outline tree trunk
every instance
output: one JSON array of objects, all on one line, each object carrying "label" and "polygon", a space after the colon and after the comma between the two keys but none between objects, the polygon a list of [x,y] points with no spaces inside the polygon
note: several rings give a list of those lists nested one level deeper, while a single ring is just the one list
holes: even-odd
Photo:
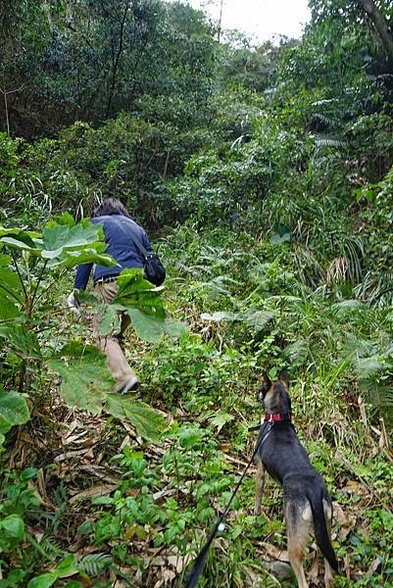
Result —
[{"label": "tree trunk", "polygon": [[361,0],[361,4],[364,9],[372,22],[381,39],[383,45],[388,55],[391,62],[393,63],[393,34],[389,27],[387,20],[384,16],[380,11],[373,0]]},{"label": "tree trunk", "polygon": [[129,4],[127,1],[125,8],[122,19],[120,24],[119,41],[119,45],[117,53],[113,61],[112,74],[112,78],[109,96],[107,104],[106,113],[105,118],[108,118],[110,113],[113,98],[115,89],[117,72],[121,55],[123,50],[124,34],[124,30],[127,16],[129,8]]}]

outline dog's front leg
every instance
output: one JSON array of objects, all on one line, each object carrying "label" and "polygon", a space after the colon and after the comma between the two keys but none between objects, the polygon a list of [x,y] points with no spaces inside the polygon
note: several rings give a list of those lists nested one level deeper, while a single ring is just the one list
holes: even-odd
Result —
[{"label": "dog's front leg", "polygon": [[258,454],[256,457],[256,464],[257,468],[256,477],[256,491],[255,498],[254,515],[259,515],[261,511],[261,504],[264,490],[264,486],[265,468]]}]

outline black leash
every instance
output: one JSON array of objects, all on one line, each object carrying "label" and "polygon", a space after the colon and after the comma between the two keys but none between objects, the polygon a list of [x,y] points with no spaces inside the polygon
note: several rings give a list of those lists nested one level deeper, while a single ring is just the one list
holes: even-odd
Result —
[{"label": "black leash", "polygon": [[273,421],[268,421],[257,427],[259,428],[260,434],[255,447],[253,454],[244,470],[235,487],[225,509],[224,510],[213,527],[205,544],[194,561],[193,567],[185,585],[185,588],[195,588],[199,578],[203,571],[208,552],[215,536],[226,516],[227,515],[233,500],[245,476],[257,453],[260,447],[270,434],[273,425]]}]

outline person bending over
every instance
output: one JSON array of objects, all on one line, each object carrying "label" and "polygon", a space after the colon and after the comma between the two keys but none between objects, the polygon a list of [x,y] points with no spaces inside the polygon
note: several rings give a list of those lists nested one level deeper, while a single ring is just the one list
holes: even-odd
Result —
[{"label": "person bending over", "polygon": [[[123,269],[130,268],[144,268],[144,257],[135,244],[133,238],[141,242],[145,249],[150,252],[151,248],[148,238],[144,229],[131,218],[127,210],[121,202],[114,198],[107,198],[94,211],[91,222],[102,224],[107,245],[106,253],[110,254],[120,266],[110,267],[94,265],[93,277],[95,294],[105,302],[111,302],[116,296],[118,289],[116,278]],[[139,379],[130,367],[126,359],[120,343],[121,338],[130,321],[129,316],[123,313],[121,317],[121,327],[120,334],[103,336],[99,331],[101,317],[98,313],[93,316],[93,334],[98,346],[106,354],[108,367],[116,381],[116,392],[126,393],[139,387]],[[78,265],[74,285],[74,290],[67,299],[70,309],[76,311],[78,304],[74,292],[86,288],[93,265],[92,263]]]}]

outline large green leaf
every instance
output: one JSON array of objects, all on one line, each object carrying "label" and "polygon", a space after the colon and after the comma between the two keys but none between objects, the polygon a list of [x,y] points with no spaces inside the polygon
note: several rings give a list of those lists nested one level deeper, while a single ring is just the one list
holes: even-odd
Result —
[{"label": "large green leaf", "polygon": [[166,309],[163,301],[160,296],[153,292],[148,292],[133,299],[131,298],[124,302],[123,308],[131,307],[136,308],[145,313],[153,317],[161,319],[165,319],[167,315]]},{"label": "large green leaf", "polygon": [[18,392],[12,391],[7,392],[3,390],[0,390],[0,431],[5,434],[12,426],[26,423],[30,417],[29,410],[25,398],[20,394]]},{"label": "large green leaf", "polygon": [[96,249],[89,247],[82,250],[72,251],[64,250],[60,255],[49,262],[49,267],[55,267],[59,265],[69,268],[82,264],[89,263],[95,263],[99,265],[110,267],[117,265],[116,261],[109,255],[102,252],[106,246],[101,243],[96,243]]},{"label": "large green leaf", "polygon": [[227,311],[217,311],[211,314],[207,313],[203,313],[201,316],[202,319],[214,322],[229,321],[239,321],[244,320],[243,313],[235,313]]},{"label": "large green leaf", "polygon": [[84,263],[96,263],[107,266],[113,266],[118,265],[111,256],[104,254],[106,245],[102,226],[85,221],[75,224],[72,218],[69,214],[66,218],[61,218],[59,223],[52,221],[45,228],[40,239],[40,234],[25,231],[20,229],[5,229],[0,226],[0,242],[10,247],[29,251],[35,255],[39,255],[48,262],[50,268],[61,265],[65,267],[72,267]]},{"label": "large green leaf", "polygon": [[39,252],[40,248],[35,237],[39,237],[37,233],[27,232],[22,229],[12,228],[6,229],[0,226],[0,242],[13,248],[30,251],[34,253]]},{"label": "large green leaf", "polygon": [[105,305],[101,312],[102,318],[100,325],[100,331],[103,335],[114,334],[118,333],[120,329],[120,313],[124,312],[128,314],[138,337],[148,342],[154,343],[160,340],[164,333],[168,334],[170,337],[179,338],[183,335],[186,330],[186,325],[178,320],[166,317],[164,307],[160,305],[158,308],[153,306],[148,308],[147,312],[136,307],[117,304]]},{"label": "large green leaf", "polygon": [[42,235],[42,240],[43,246],[42,257],[48,261],[50,267],[55,267],[59,265],[66,267],[72,267],[84,263],[96,263],[107,266],[113,266],[118,265],[112,257],[103,253],[106,248],[102,226],[85,221],[78,224],[74,224],[72,218],[68,214],[67,218],[60,219],[60,223],[51,222],[45,228]]},{"label": "large green leaf", "polygon": [[119,275],[117,279],[117,283],[119,287],[119,293],[121,294],[128,289],[131,291],[137,291],[143,284],[143,289],[153,289],[154,287],[151,283],[143,279],[143,269],[139,268],[130,268],[122,271]]},{"label": "large green leaf", "polygon": [[0,521],[0,528],[3,535],[4,536],[10,539],[17,539],[21,540],[23,538],[25,527],[23,520],[16,514],[11,514]]},{"label": "large green leaf", "polygon": [[75,563],[75,559],[72,554],[68,554],[57,566],[57,567],[50,572],[45,573],[40,575],[35,578],[31,579],[26,588],[48,588],[54,584],[58,578],[66,578],[75,574],[79,571],[79,570]]},{"label": "large green leaf", "polygon": [[165,333],[171,337],[178,339],[182,337],[187,330],[187,325],[183,322],[177,319],[165,318],[163,326]]},{"label": "large green leaf", "polygon": [[262,329],[274,318],[274,314],[268,311],[251,309],[245,313],[240,312],[236,313],[228,311],[218,311],[211,314],[205,313],[201,315],[202,319],[214,322],[220,322],[224,321],[235,322],[235,321],[244,322],[258,330]]},{"label": "large green leaf", "polygon": [[[143,269],[127,269],[122,271],[117,279],[117,283],[119,287],[118,293],[111,306],[119,312],[125,312],[129,315],[136,333],[143,340],[154,343],[158,341],[165,332],[172,337],[181,337],[186,328],[184,324],[177,320],[168,318],[164,302],[160,296],[162,287],[155,287],[148,281],[143,278]],[[113,310],[107,312],[103,318],[102,328],[106,332],[110,332],[110,322],[113,321]]]},{"label": "large green leaf", "polygon": [[0,254],[0,268],[4,268],[4,267],[8,268],[12,263],[12,257],[8,255],[2,254]]},{"label": "large green leaf", "polygon": [[83,410],[87,410],[93,414],[100,414],[102,410],[107,393],[113,391],[115,383],[106,365],[106,356],[93,346],[86,346],[77,340],[66,345],[59,353],[59,357],[48,361],[49,367],[63,378],[60,387],[63,398],[70,406],[75,406]]},{"label": "large green leaf", "polygon": [[155,343],[159,341],[165,331],[165,319],[150,315],[136,308],[130,307],[124,307],[125,311],[129,315],[136,333],[141,339],[151,343]]},{"label": "large green leaf", "polygon": [[48,257],[54,252],[65,249],[78,249],[91,244],[99,242],[103,242],[103,233],[101,225],[89,223],[88,225],[80,223],[72,226],[68,225],[50,223],[44,230],[42,234],[42,239],[44,250]]},{"label": "large green leaf", "polygon": [[121,323],[121,319],[116,305],[105,305],[101,314],[102,318],[99,326],[99,330],[101,334],[105,336],[107,335],[120,333]]},{"label": "large green leaf", "polygon": [[21,283],[18,274],[9,267],[12,263],[12,260],[10,256],[0,254],[0,320],[12,318],[20,314],[18,304],[21,305],[24,299]]},{"label": "large green leaf", "polygon": [[166,427],[166,423],[163,417],[156,411],[144,403],[133,400],[128,396],[117,394],[108,394],[105,406],[107,412],[120,419],[131,423],[136,429],[141,436],[149,440],[155,441],[159,439],[161,433]]},{"label": "large green leaf", "polygon": [[143,270],[136,268],[123,270],[117,278],[117,282],[119,289],[116,298],[114,299],[114,303],[127,304],[131,302],[134,304],[143,300],[148,297],[152,297],[156,302],[158,304],[163,304],[158,293],[164,289],[163,287],[156,287],[148,281],[143,278]]},{"label": "large green leaf", "polygon": [[13,350],[18,355],[26,359],[42,359],[39,342],[35,333],[24,326],[24,325],[15,323],[9,324],[0,327],[0,338],[5,339],[5,345]]},{"label": "large green leaf", "polygon": [[2,289],[0,283],[0,322],[5,321],[16,318],[22,314],[18,306],[12,302],[13,301],[6,297],[2,297]]},{"label": "large green leaf", "polygon": [[27,588],[49,588],[56,582],[57,578],[57,577],[55,573],[50,572],[50,573],[41,574],[41,575],[37,577],[30,580],[27,586]]}]

